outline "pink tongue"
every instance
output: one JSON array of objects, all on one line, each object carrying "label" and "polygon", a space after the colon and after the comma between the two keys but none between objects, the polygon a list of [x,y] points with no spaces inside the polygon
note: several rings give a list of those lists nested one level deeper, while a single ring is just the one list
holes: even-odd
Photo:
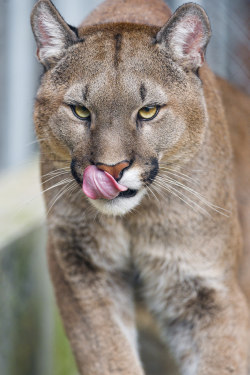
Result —
[{"label": "pink tongue", "polygon": [[89,198],[94,199],[103,198],[108,199],[112,199],[118,196],[120,192],[128,190],[128,188],[121,185],[117,183],[115,179],[108,173],[104,171],[100,170],[94,165],[89,165],[85,170],[83,176],[83,185],[82,187],[83,191]]}]

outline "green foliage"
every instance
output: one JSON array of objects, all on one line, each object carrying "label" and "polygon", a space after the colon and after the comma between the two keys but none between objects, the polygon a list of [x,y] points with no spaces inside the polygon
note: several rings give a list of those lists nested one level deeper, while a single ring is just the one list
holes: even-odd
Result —
[{"label": "green foliage", "polygon": [[55,322],[54,331],[53,356],[53,375],[76,375],[77,371],[75,363],[69,343],[65,335],[65,333],[60,316],[56,307],[54,310],[54,324]]},{"label": "green foliage", "polygon": [[45,250],[45,243],[46,235],[40,227],[25,234],[20,238],[4,248],[0,248],[0,375],[77,375],[77,371],[69,344],[64,332],[60,317],[54,302],[46,261]]}]

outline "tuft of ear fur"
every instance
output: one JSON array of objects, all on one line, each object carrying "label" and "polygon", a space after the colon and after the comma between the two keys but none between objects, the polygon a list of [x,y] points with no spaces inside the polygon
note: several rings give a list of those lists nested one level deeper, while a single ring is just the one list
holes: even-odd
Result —
[{"label": "tuft of ear fur", "polygon": [[39,0],[34,7],[31,14],[31,24],[37,45],[37,55],[39,60],[47,69],[54,65],[64,54],[67,49],[78,40],[77,35],[74,31],[64,20],[50,0]]},{"label": "tuft of ear fur", "polygon": [[156,42],[159,43],[160,47],[170,53],[174,60],[178,61],[186,69],[196,71],[203,64],[206,47],[209,41],[211,34],[211,30],[208,17],[202,7],[194,3],[188,3],[179,7],[168,21],[157,34],[156,38]]}]

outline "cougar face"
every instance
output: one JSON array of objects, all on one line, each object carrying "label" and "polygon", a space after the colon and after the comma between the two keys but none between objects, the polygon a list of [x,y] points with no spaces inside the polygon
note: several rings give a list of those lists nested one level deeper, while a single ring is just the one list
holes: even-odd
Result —
[{"label": "cougar face", "polygon": [[206,111],[200,79],[192,70],[186,69],[174,60],[156,39],[158,28],[142,26],[121,24],[112,29],[104,25],[94,28],[81,29],[80,39],[69,48],[64,56],[50,69],[45,74],[38,94],[36,110],[40,125],[36,128],[40,138],[48,137],[51,150],[59,158],[65,158],[71,166],[73,176],[82,187],[84,172],[88,166],[93,165],[109,173],[115,171],[115,180],[126,189],[111,199],[99,198],[89,200],[97,209],[106,214],[123,215],[138,205],[154,180],[161,172],[161,164],[182,165],[194,155],[201,145],[206,125]]}]

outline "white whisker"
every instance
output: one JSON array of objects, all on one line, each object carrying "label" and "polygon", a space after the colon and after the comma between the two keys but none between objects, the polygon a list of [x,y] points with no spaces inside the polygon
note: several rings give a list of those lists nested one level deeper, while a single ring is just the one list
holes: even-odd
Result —
[{"label": "white whisker", "polygon": [[160,167],[160,170],[167,171],[167,173],[180,178],[186,181],[191,182],[196,184],[200,184],[200,182],[193,178],[187,175],[175,170],[172,170],[168,168],[164,167]]},{"label": "white whisker", "polygon": [[31,142],[26,144],[25,146],[27,147],[34,144],[47,140],[49,138],[45,138],[39,139],[39,138]]},{"label": "white whisker", "polygon": [[174,179],[167,175],[163,176],[159,176],[162,180],[166,182],[172,186],[173,185],[177,186],[183,189],[193,195],[197,198],[205,205],[211,209],[225,216],[229,216],[226,214],[230,212],[229,211],[221,207],[215,205],[209,202],[206,198],[196,191],[180,182]]},{"label": "white whisker", "polygon": [[159,199],[157,197],[154,193],[152,189],[151,190],[150,186],[147,186],[147,188],[152,195],[154,196],[158,203],[159,203]]},{"label": "white whisker", "polygon": [[68,179],[65,179],[59,182],[44,190],[43,189],[41,193],[44,193],[50,190],[55,188],[56,187],[60,186],[69,182],[73,181],[75,180],[71,179],[67,178]]},{"label": "white whisker", "polygon": [[47,212],[47,216],[55,204],[58,200],[60,198],[66,193],[68,192],[66,191],[68,191],[73,187],[69,185],[73,184],[71,183],[76,181],[75,180],[70,180],[67,184],[66,182],[66,186],[63,187],[59,192],[60,193],[57,193],[55,198],[54,199]]},{"label": "white whisker", "polygon": [[42,185],[57,177],[62,176],[62,175],[70,173],[70,171],[66,171],[62,172],[59,172],[53,176],[49,178],[43,182],[41,182]]},{"label": "white whisker", "polygon": [[152,191],[153,190],[163,198],[163,199],[167,197],[164,195],[162,190],[160,186],[156,184],[152,184],[151,187]]},{"label": "white whisker", "polygon": [[196,212],[199,212],[193,208],[196,207],[202,212],[206,215],[211,216],[206,210],[197,203],[194,201],[189,197],[188,197],[184,194],[172,186],[167,185],[167,186],[162,182],[158,181],[158,184],[164,189],[165,189],[170,192],[174,195],[176,196],[190,207]]},{"label": "white whisker", "polygon": [[41,177],[45,177],[48,176],[53,175],[60,171],[69,171],[71,170],[70,167],[67,167],[63,168],[59,168],[52,171],[41,176]]},{"label": "white whisker", "polygon": [[[74,188],[75,189],[79,188],[79,186],[76,181],[75,181],[71,190],[69,193],[69,198],[72,197],[72,196],[74,192]],[[77,195],[78,192],[77,190],[77,193],[75,192],[76,193],[75,196]],[[81,190],[80,191],[81,193]]]}]

